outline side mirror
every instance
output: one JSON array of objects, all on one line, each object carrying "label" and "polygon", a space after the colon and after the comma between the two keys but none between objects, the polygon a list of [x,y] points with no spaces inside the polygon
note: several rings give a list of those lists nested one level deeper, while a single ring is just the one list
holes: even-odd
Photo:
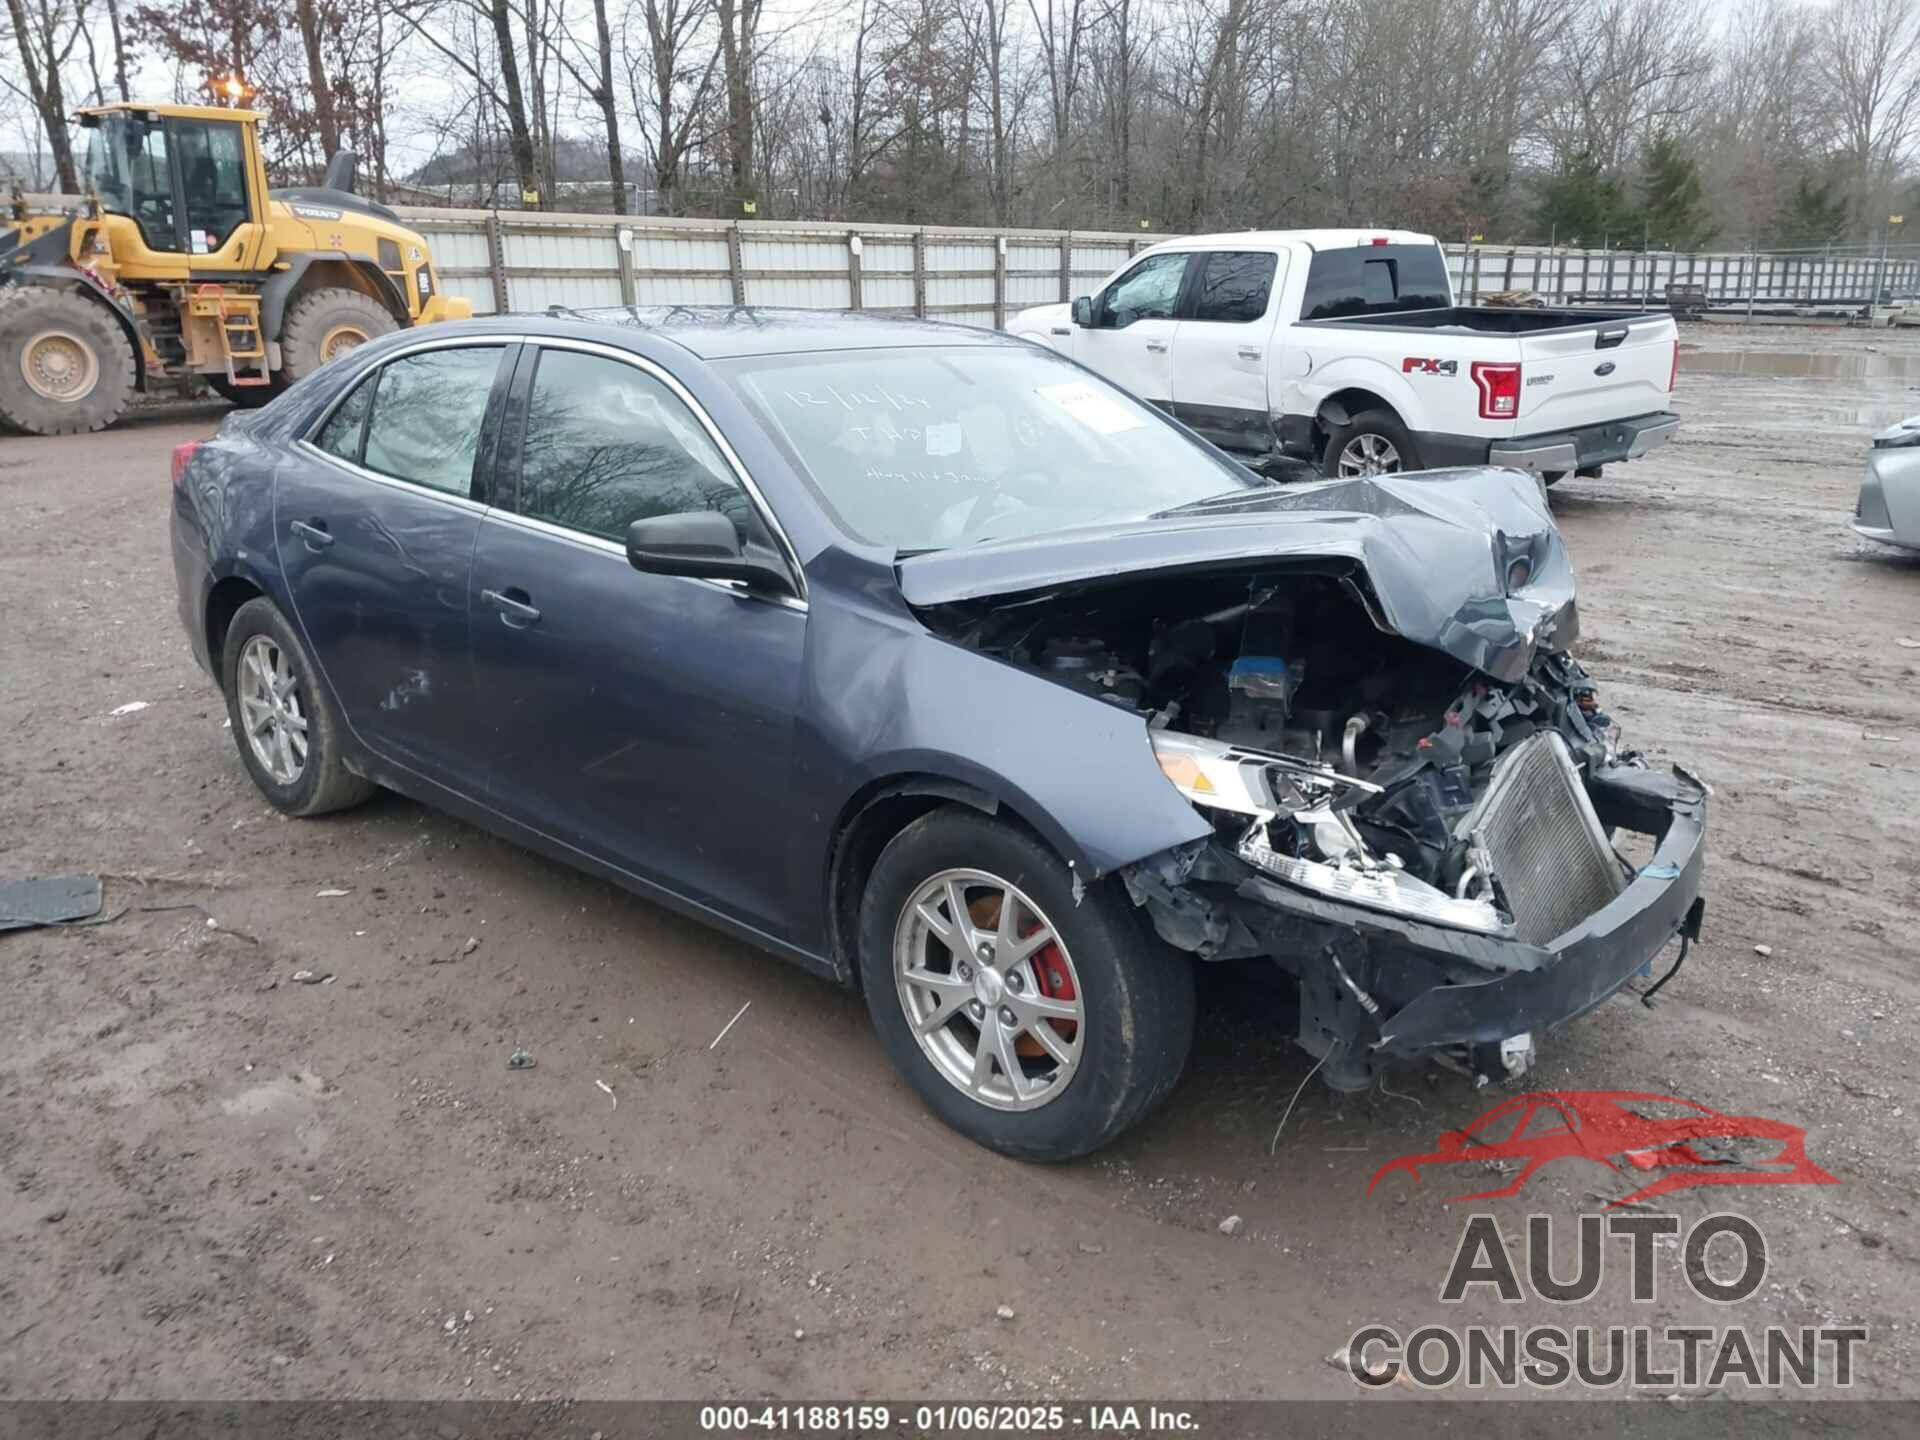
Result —
[{"label": "side mirror", "polygon": [[1094,305],[1091,297],[1081,296],[1074,298],[1071,303],[1072,324],[1081,328],[1092,328],[1094,321]]},{"label": "side mirror", "polygon": [[791,594],[794,586],[784,567],[747,551],[732,520],[717,511],[694,511],[639,519],[630,524],[626,533],[626,550],[629,563],[641,572],[743,582],[755,589]]}]

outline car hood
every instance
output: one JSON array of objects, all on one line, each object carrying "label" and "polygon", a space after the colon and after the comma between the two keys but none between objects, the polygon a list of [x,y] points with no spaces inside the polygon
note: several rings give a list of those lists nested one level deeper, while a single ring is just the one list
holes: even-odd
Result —
[{"label": "car hood", "polygon": [[1250,490],[1241,497],[1116,523],[902,557],[896,562],[900,588],[909,605],[922,607],[1078,586],[1159,571],[1323,562],[1360,571],[1378,623],[1406,639],[1436,648],[1500,680],[1524,677],[1538,649],[1565,650],[1579,633],[1571,563],[1536,480],[1520,471],[1481,468],[1413,473]]}]

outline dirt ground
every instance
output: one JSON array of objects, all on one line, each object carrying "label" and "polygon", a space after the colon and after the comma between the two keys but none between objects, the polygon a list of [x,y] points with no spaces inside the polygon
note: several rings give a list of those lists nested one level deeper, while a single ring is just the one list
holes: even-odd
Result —
[{"label": "dirt ground", "polygon": [[[1840,1185],[1687,1191],[1660,1204],[1686,1221],[1735,1208],[1768,1239],[1768,1279],[1750,1300],[1714,1310],[1685,1291],[1676,1247],[1661,1248],[1659,1301],[1635,1306],[1617,1274],[1584,1306],[1441,1304],[1437,1294],[1469,1210],[1492,1212],[1514,1237],[1530,1212],[1570,1221],[1639,1183],[1580,1160],[1549,1166],[1518,1197],[1465,1206],[1450,1197],[1505,1182],[1493,1172],[1367,1189],[1372,1171],[1494,1102],[1446,1072],[1411,1071],[1361,1096],[1306,1085],[1276,1141],[1275,1130],[1308,1070],[1265,987],[1246,976],[1209,975],[1191,1070],[1168,1106],[1104,1155],[1041,1169],[979,1151],[937,1125],[888,1069],[858,999],[614,890],[397,797],[321,822],[282,820],[255,794],[177,624],[165,531],[168,449],[218,422],[208,410],[81,439],[0,441],[0,879],[87,869],[106,875],[108,924],[0,936],[0,1397],[1352,1397],[1354,1383],[1326,1360],[1361,1325],[1483,1320],[1868,1326],[1856,1396],[1920,1398],[1913,1334],[1920,1290],[1917,901],[1920,878],[1920,563],[1857,541],[1846,525],[1869,430],[1920,409],[1914,382],[1715,375],[1682,359],[1681,438],[1658,456],[1552,492],[1580,571],[1584,657],[1630,741],[1713,782],[1706,938],[1652,1010],[1622,996],[1545,1045],[1535,1088],[1648,1089],[1807,1127],[1809,1153]],[[1920,334],[1689,327],[1690,349],[1920,352]],[[508,1070],[516,1045],[539,1066]]]}]

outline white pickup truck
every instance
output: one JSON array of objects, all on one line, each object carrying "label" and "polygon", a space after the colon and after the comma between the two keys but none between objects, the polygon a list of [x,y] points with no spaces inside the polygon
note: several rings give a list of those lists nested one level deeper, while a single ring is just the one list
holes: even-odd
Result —
[{"label": "white pickup truck", "polygon": [[1216,235],[1164,242],[1135,256],[1090,296],[1022,311],[1007,328],[1056,349],[1169,412],[1220,446],[1257,462],[1285,457],[1315,464],[1329,477],[1491,462],[1527,469],[1549,484],[1570,472],[1594,476],[1605,463],[1634,459],[1672,437],[1680,420],[1669,408],[1677,371],[1678,329],[1669,314],[1456,306],[1442,250],[1430,235],[1378,230],[1312,230]]}]

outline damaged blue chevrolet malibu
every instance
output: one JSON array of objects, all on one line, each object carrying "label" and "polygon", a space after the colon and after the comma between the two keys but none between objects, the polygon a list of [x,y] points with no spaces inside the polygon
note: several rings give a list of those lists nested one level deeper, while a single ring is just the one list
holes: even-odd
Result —
[{"label": "damaged blue chevrolet malibu", "polygon": [[196,657],[224,691],[240,759],[270,803],[295,816],[343,809],[385,785],[674,907],[863,993],[882,1046],[932,1111],[977,1142],[1024,1159],[1072,1158],[1114,1139],[1171,1090],[1190,1048],[1197,963],[1268,961],[1298,980],[1297,1040],[1335,1086],[1364,1086],[1382,1065],[1427,1056],[1497,1080],[1523,1072],[1539,1035],[1599,1004],[1700,928],[1705,785],[1621,751],[1588,677],[1567,651],[1578,627],[1568,558],[1535,481],[1515,471],[1456,470],[1282,487],[1262,482],[1159,413],[1061,357],[999,334],[927,323],[801,312],[681,308],[495,319],[400,333],[361,347],[174,456],[171,531],[181,615]]}]

